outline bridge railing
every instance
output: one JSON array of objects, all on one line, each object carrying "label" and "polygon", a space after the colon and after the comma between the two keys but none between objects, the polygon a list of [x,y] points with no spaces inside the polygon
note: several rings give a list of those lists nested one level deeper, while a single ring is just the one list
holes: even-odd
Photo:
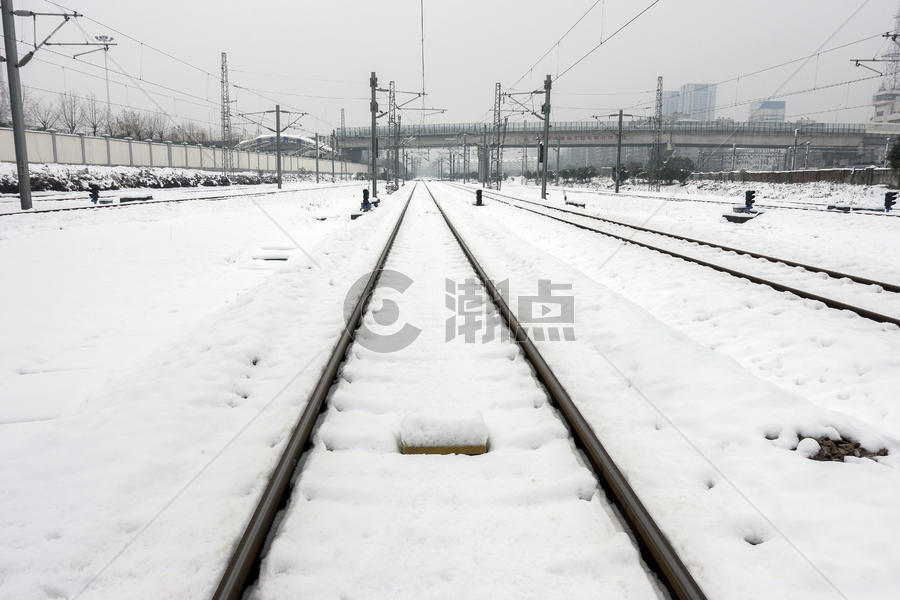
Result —
[{"label": "bridge railing", "polygon": [[[848,135],[865,133],[867,127],[863,124],[848,124],[769,122],[738,123],[725,121],[713,121],[711,122],[685,122],[665,123],[662,128],[663,133],[704,133],[771,134],[775,133],[792,134],[795,129],[799,129],[802,134],[825,134]],[[441,124],[417,124],[401,126],[400,133],[401,137],[443,135],[449,138],[458,137],[461,143],[464,136],[471,141],[480,140],[487,126],[483,123],[445,123]],[[551,132],[556,133],[570,133],[607,131],[613,132],[618,130],[618,122],[576,121],[574,122],[551,122]],[[508,123],[506,133],[538,133],[542,131],[543,124],[539,122]],[[655,130],[655,124],[646,120],[623,123],[623,130],[633,132],[648,132]],[[345,129],[345,138],[363,138],[371,136],[371,127],[351,127]],[[376,132],[379,137],[386,137],[394,133],[388,126],[378,126]]]}]

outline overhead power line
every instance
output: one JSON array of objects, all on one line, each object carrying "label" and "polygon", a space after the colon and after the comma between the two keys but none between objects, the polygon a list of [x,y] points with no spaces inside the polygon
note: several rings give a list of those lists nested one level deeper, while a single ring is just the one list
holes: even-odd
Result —
[{"label": "overhead power line", "polygon": [[[218,74],[209,71],[203,68],[193,64],[143,41],[100,21],[83,14],[83,18],[120,35],[128,39],[177,62],[208,75],[218,79]],[[43,0],[46,2],[59,8],[70,11],[73,10],[53,0]]]},{"label": "overhead power line", "polygon": [[509,88],[512,89],[534,70],[553,50],[553,49],[558,47],[563,40],[602,0],[596,0],[566,31],[546,52],[519,77]]},{"label": "overhead power line", "polygon": [[603,45],[620,33],[661,1],[662,0],[655,0],[621,26],[606,38],[601,40],[598,44],[557,75],[556,80],[557,81],[572,69],[592,54]]}]

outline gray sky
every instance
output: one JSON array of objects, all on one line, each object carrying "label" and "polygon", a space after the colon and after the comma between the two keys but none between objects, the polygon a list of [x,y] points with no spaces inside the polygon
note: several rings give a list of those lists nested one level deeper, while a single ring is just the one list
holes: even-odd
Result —
[{"label": "gray sky", "polygon": [[[220,51],[228,52],[231,82],[257,91],[233,90],[237,113],[270,109],[276,99],[286,106],[312,113],[301,122],[305,130],[326,133],[339,125],[341,107],[346,109],[348,126],[368,124],[368,76],[374,70],[384,88],[392,78],[400,90],[421,90],[420,16],[418,0],[332,0],[325,2],[166,0],[139,2],[116,0],[58,0],[62,4],[140,41],[144,46],[85,18],[78,21],[88,34],[111,33],[121,44],[110,51],[110,69],[128,71],[139,83],[112,73],[111,102],[148,109],[158,108],[137,86],[144,87],[170,116],[218,124]],[[554,83],[553,120],[580,120],[621,107],[652,104],[657,75],[663,75],[666,89],[676,89],[684,83],[718,82],[717,115],[746,120],[749,106],[728,106],[767,97],[776,91],[791,92],[876,75],[851,63],[850,58],[872,58],[893,43],[877,35],[893,29],[897,0],[663,0]],[[448,109],[445,114],[428,116],[426,122],[484,121],[492,104],[494,82],[510,87],[548,50],[553,49],[515,88],[522,90],[539,89],[546,73],[555,77],[653,1],[649,0],[601,0],[556,48],[555,43],[595,1],[577,0],[496,2],[488,0],[424,1],[426,106]],[[80,50],[57,47],[50,49],[68,56],[43,51],[21,72],[24,85],[105,98],[102,52],[75,61],[67,57]],[[872,114],[868,107],[819,113],[869,104],[880,80],[876,79],[785,97],[788,117],[804,115],[821,122],[863,122]],[[758,75],[746,76],[754,71],[872,36],[869,40],[810,59],[795,75],[799,62]],[[43,11],[59,10],[45,0],[16,0],[16,8]],[[85,35],[71,22],[55,40],[82,41]],[[18,39],[32,42],[31,19],[18,18]],[[149,49],[151,45],[210,73],[205,73]],[[46,17],[38,23],[38,37],[49,31],[55,21]],[[421,121],[421,111],[404,113],[404,121]],[[167,91],[148,82],[174,88]]]}]

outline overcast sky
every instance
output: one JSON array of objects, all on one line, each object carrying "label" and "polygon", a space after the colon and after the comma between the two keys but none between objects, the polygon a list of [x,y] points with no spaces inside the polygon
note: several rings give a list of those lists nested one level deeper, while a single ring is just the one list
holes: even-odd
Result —
[{"label": "overcast sky", "polygon": [[[115,73],[110,74],[112,103],[168,112],[175,119],[190,118],[218,125],[220,51],[228,52],[231,82],[248,89],[231,90],[237,113],[267,110],[275,103],[312,114],[301,121],[305,130],[326,133],[340,124],[340,108],[346,108],[347,126],[368,125],[368,77],[375,70],[382,86],[395,79],[398,90],[421,90],[420,0],[251,1],[195,0],[60,0],[60,4],[90,17],[65,25],[55,41],[83,41],[86,34],[111,34],[120,45],[110,49],[110,70],[126,70],[138,83]],[[853,65],[850,59],[875,57],[893,44],[878,35],[893,29],[898,0],[662,0],[553,83],[553,120],[581,120],[622,107],[649,114],[658,75],[668,91],[687,83],[719,82],[716,114],[746,121],[749,101],[841,82],[837,87],[785,97],[788,117],[802,115],[823,122],[864,122],[872,113],[868,106],[880,79],[842,83],[876,74]],[[547,56],[514,87],[520,90],[540,89],[545,75],[557,76],[647,6],[653,0],[603,0],[556,46],[557,42],[596,0],[517,1],[468,0],[424,0],[425,105],[447,109],[445,114],[425,116],[426,122],[481,121],[488,118],[495,81],[509,89],[549,49]],[[73,61],[69,56],[83,49],[56,47],[41,51],[21,72],[27,95],[64,90],[105,99],[102,51]],[[863,39],[867,40],[756,76],[752,72]],[[15,0],[15,8],[46,12],[60,9],[45,0]],[[33,40],[32,19],[17,18],[17,38],[29,43]],[[41,17],[37,33],[40,39],[57,23],[52,17]],[[422,110],[403,113],[404,121],[422,121]],[[191,67],[152,50],[149,45],[187,62]],[[867,63],[880,71],[884,64]]]}]

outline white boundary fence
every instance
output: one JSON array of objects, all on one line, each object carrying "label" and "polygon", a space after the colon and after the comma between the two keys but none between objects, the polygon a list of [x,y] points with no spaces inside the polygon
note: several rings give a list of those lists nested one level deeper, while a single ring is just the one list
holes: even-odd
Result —
[{"label": "white boundary fence", "polygon": [[[193,144],[126,139],[44,131],[26,130],[26,140],[29,163],[53,163],[77,165],[124,166],[145,167],[168,167],[210,170],[221,170],[223,162],[223,149]],[[276,154],[270,153],[230,150],[234,170],[245,171],[276,171]],[[282,170],[286,173],[295,173],[300,171],[315,172],[315,159],[282,154]],[[0,162],[16,162],[12,128],[0,127]],[[356,163],[346,163],[348,173],[352,176],[357,172],[368,173],[367,165]],[[321,175],[329,175],[331,171],[331,159],[320,158],[319,165]],[[339,162],[335,161],[335,174],[340,174]]]}]

